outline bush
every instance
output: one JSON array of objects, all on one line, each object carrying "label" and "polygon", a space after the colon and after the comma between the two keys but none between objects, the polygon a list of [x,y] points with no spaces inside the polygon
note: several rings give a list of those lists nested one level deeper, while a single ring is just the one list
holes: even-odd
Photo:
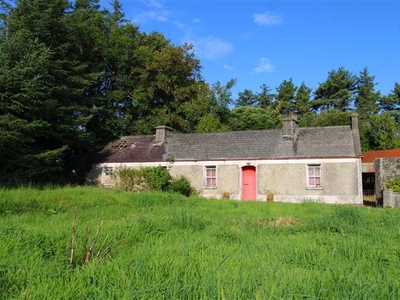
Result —
[{"label": "bush", "polygon": [[119,168],[115,171],[114,175],[116,178],[116,187],[128,192],[133,192],[150,191],[150,188],[146,180],[145,171],[142,169],[138,169],[130,168],[122,167],[124,168]]},{"label": "bush", "polygon": [[385,186],[387,189],[391,189],[394,192],[399,193],[400,191],[400,176],[393,178],[386,182]]},{"label": "bush", "polygon": [[196,193],[195,189],[191,186],[189,179],[184,176],[181,176],[177,178],[173,178],[171,182],[170,181],[169,191],[179,193],[188,197],[188,196],[196,194]]},{"label": "bush", "polygon": [[151,191],[164,191],[168,190],[168,188],[172,179],[172,178],[169,172],[166,168],[159,166],[155,167],[146,167],[142,168],[144,175],[145,180],[149,187]]},{"label": "bush", "polygon": [[130,168],[118,168],[115,172],[116,182],[116,186],[121,189],[125,191],[132,192],[155,191],[164,191],[168,190],[170,183],[172,178],[168,170],[160,166],[155,167],[146,167],[138,169]]},{"label": "bush", "polygon": [[174,178],[170,175],[169,170],[160,166],[155,167],[144,167],[139,169],[129,168],[118,168],[113,175],[116,177],[116,187],[128,192],[160,191],[169,191],[178,193],[187,196],[196,194],[196,192],[190,183],[189,179],[184,176]]}]

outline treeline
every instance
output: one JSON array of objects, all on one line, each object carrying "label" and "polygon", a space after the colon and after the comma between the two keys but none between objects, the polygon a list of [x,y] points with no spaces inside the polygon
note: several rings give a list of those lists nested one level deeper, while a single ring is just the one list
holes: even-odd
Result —
[{"label": "treeline", "polygon": [[339,125],[348,124],[348,115],[355,110],[360,114],[360,126],[363,150],[400,147],[399,109],[400,99],[400,85],[395,82],[393,92],[382,96],[375,88],[374,77],[365,69],[355,75],[343,68],[330,71],[326,80],[314,92],[303,83],[297,88],[290,78],[281,83],[274,91],[265,84],[258,93],[245,89],[234,99],[231,90],[235,83],[234,79],[225,84],[205,82],[201,74],[201,65],[190,45],[176,46],[158,32],[146,34],[126,19],[119,0],[112,1],[110,9],[101,8],[98,0],[22,0],[14,1],[0,0],[0,157],[3,165],[0,171],[0,183],[21,182],[48,183],[82,183],[88,167],[88,156],[116,137],[124,135],[154,134],[154,127],[162,124],[170,126],[179,132],[200,132],[280,128],[282,118],[293,112],[297,115],[301,126]]}]

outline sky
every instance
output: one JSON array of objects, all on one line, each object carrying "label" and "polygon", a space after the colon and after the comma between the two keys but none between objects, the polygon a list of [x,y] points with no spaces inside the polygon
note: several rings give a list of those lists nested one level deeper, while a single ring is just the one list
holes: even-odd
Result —
[{"label": "sky", "polygon": [[[218,81],[224,86],[231,79],[236,79],[236,84],[231,90],[233,99],[237,99],[238,93],[248,89],[255,93],[261,92],[261,85],[265,84],[274,92],[283,81],[292,79],[295,85],[299,86],[303,82],[314,90],[327,79],[329,72],[342,67],[356,75],[367,66],[370,75],[375,76],[376,90],[385,95],[392,91],[396,82],[400,84],[400,0],[275,0],[271,1],[265,0],[120,0],[127,19],[138,26],[141,32],[149,33],[156,31],[162,34],[175,45],[193,44],[194,52],[203,67],[201,73],[205,81],[212,85]],[[101,4],[105,7],[111,1],[101,0]]]}]

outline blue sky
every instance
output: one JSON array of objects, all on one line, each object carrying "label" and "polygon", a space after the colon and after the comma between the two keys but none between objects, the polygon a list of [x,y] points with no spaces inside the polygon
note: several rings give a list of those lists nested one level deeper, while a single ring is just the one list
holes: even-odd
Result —
[{"label": "blue sky", "polygon": [[[192,44],[203,68],[201,74],[209,84],[219,81],[224,85],[231,79],[236,79],[237,83],[232,90],[233,98],[237,99],[237,93],[248,89],[254,92],[261,92],[260,86],[265,83],[274,91],[282,81],[292,78],[295,84],[299,85],[303,82],[313,90],[326,80],[329,71],[343,67],[357,75],[365,66],[375,76],[376,88],[383,94],[387,94],[393,90],[395,82],[400,83],[400,0],[365,0],[307,1],[225,0],[120,0],[123,6],[126,18],[140,26],[140,31],[148,33],[157,31],[161,33],[175,45],[181,45],[186,42]],[[108,1],[101,0],[102,5],[106,5]]]}]

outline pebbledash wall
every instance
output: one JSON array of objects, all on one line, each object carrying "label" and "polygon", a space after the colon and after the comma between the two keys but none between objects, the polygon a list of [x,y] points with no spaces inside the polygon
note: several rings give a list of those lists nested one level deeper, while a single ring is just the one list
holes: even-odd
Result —
[{"label": "pebbledash wall", "polygon": [[395,158],[377,158],[374,160],[375,176],[375,188],[376,198],[379,205],[394,207],[400,207],[400,197],[399,193],[394,193],[389,191],[385,191],[384,184],[389,180],[395,177],[400,176],[400,157]]},{"label": "pebbledash wall", "polygon": [[[361,173],[361,160],[357,158],[327,158],[325,159],[251,160],[229,161],[176,161],[171,166],[168,162],[150,163],[115,163],[99,164],[93,168],[90,177],[102,185],[110,187],[114,185],[113,177],[104,173],[104,168],[115,170],[119,167],[127,167],[138,168],[146,166],[169,166],[173,177],[183,175],[187,177],[200,196],[211,198],[221,198],[223,193],[228,191],[231,200],[241,200],[242,168],[246,166],[253,166],[256,170],[256,189],[258,201],[266,201],[269,192],[274,194],[274,201],[281,202],[297,202],[310,201],[345,204],[362,204],[362,187],[361,176],[354,176]],[[322,175],[322,186],[317,188],[307,188],[307,165],[321,165]],[[205,187],[205,178],[204,169],[208,166],[215,166],[217,183],[215,188]]]}]

